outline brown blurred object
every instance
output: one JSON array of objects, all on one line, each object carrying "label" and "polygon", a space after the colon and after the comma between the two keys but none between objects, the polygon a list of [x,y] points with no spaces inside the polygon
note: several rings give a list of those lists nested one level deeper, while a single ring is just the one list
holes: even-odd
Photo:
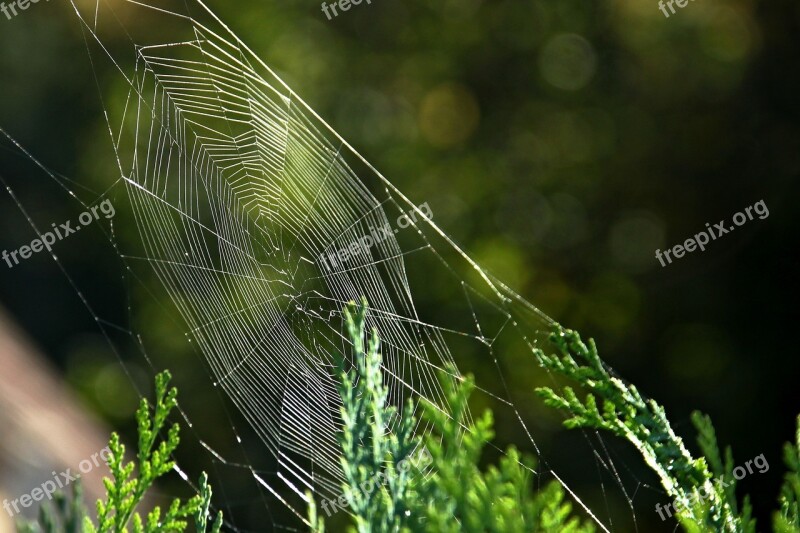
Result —
[{"label": "brown blurred object", "polygon": [[[0,307],[0,501],[16,499],[54,477],[53,472],[60,473],[70,469],[73,474],[79,472],[78,466],[81,461],[89,459],[105,447],[110,431],[99,421],[84,410],[79,401],[63,382],[54,368],[34,347],[21,331],[13,324],[6,313]],[[92,502],[105,492],[102,485],[102,477],[109,474],[107,466],[101,461],[100,466],[81,476],[87,502]],[[6,510],[0,509],[0,533],[14,531],[14,521]],[[20,507],[20,516],[35,517],[42,502],[35,502],[28,509]]]}]

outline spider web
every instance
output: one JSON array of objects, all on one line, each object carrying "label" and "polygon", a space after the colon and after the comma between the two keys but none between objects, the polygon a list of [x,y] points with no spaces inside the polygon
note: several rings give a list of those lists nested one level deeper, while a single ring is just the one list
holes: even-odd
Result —
[{"label": "spider web", "polygon": [[[447,410],[441,379],[461,380],[457,353],[478,353],[497,374],[477,376],[478,392],[508,411],[527,434],[539,460],[538,476],[553,476],[602,531],[614,527],[594,513],[542,457],[525,416],[507,384],[508,367],[499,356],[515,353],[514,364],[537,365],[532,349],[546,346],[552,320],[474,262],[435,222],[435,212],[426,204],[416,205],[357,153],[199,0],[166,8],[165,3],[126,1],[127,15],[163,18],[169,28],[182,27],[182,39],[133,36],[109,4],[72,5],[81,22],[92,64],[108,60],[125,82],[128,97],[122,106],[103,104],[121,178],[112,188],[122,188],[133,212],[142,247],[139,255],[118,251],[125,264],[143,262],[153,268],[179,313],[186,332],[202,354],[214,383],[236,407],[276,465],[272,471],[229,461],[203,443],[215,460],[247,471],[264,493],[265,508],[275,500],[296,516],[292,524],[272,522],[274,529],[299,529],[304,521],[307,489],[319,500],[338,498],[343,480],[336,434],[341,425],[333,357],[351,351],[342,329],[341,310],[347,302],[365,297],[369,304],[368,326],[381,334],[384,370],[392,404],[402,406],[405,398],[423,398]],[[598,469],[610,476],[632,511],[635,494],[645,484],[637,480],[632,491],[624,484],[613,453],[595,433],[587,433]],[[135,55],[134,69],[125,71],[123,59],[105,42],[105,25],[122,27]],[[226,508],[227,527],[238,529],[230,509]],[[448,299],[432,301],[432,284]]]}]

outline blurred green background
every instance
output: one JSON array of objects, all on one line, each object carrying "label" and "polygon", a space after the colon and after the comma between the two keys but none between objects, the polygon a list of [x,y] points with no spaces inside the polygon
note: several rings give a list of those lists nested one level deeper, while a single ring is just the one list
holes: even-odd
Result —
[{"label": "blurred green background", "polygon": [[[762,527],[773,505],[782,472],[780,445],[791,437],[799,405],[797,352],[789,336],[797,319],[797,202],[800,167],[800,65],[797,60],[800,6],[790,1],[698,0],[666,19],[653,0],[624,0],[588,3],[571,0],[372,0],[329,21],[312,0],[209,2],[225,22],[355,148],[414,201],[430,203],[437,223],[480,263],[557,321],[596,339],[603,357],[622,375],[665,405],[678,431],[694,444],[688,413],[699,408],[713,416],[721,443],[731,443],[739,463],[764,452],[771,471],[746,478],[739,487],[751,495]],[[116,253],[99,234],[74,238],[57,252],[68,273],[99,316],[147,334],[141,345],[109,328],[126,365],[120,365],[71,285],[48,256],[41,254],[11,270],[0,264],[0,302],[52,358],[88,406],[131,435],[131,413],[153,374],[142,353],[158,353],[158,365],[173,368],[187,411],[202,411],[205,427],[245,427],[221,400],[207,401],[209,382],[172,309],[147,293],[147,270],[123,278]],[[97,192],[118,178],[102,109],[124,103],[126,88],[112,68],[92,69],[78,22],[66,2],[39,3],[12,20],[0,19],[0,124],[46,166]],[[560,430],[558,416],[533,405],[522,406],[542,415],[534,434],[546,457],[556,457],[602,517],[608,504],[617,531],[636,528],[622,491],[607,477],[603,487],[581,436]],[[81,208],[8,142],[0,140],[0,173],[35,220],[50,223],[74,218]],[[663,269],[653,255],[763,199],[770,213]],[[625,446],[609,445],[628,471],[622,474],[640,531],[672,530],[675,523],[661,523],[652,509],[664,494],[636,483],[657,484]],[[241,528],[262,530],[264,506],[237,469],[214,466]],[[35,235],[10,196],[0,195],[0,249],[17,249]],[[185,441],[181,465],[201,468],[201,443],[237,455],[228,434],[211,431]],[[498,418],[499,443],[529,443],[517,424]],[[114,226],[121,240],[136,238],[127,214],[121,205]],[[507,368],[520,395],[528,394],[525,369]],[[120,20],[141,32],[150,21],[130,17],[120,4]],[[124,50],[124,34],[109,39]]]}]

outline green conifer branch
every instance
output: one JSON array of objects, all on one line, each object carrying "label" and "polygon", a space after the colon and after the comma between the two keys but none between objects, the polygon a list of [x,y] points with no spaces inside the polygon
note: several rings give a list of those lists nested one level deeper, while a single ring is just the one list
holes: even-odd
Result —
[{"label": "green conifer branch", "polygon": [[785,475],[779,498],[780,510],[775,513],[773,519],[775,533],[800,533],[800,416],[797,416],[797,426],[794,443],[785,443],[784,448],[784,461],[788,470]]},{"label": "green conifer branch", "polygon": [[[484,472],[479,466],[484,449],[494,436],[492,413],[487,410],[471,424],[468,420],[468,401],[475,386],[473,378],[469,375],[460,382],[447,376],[440,381],[450,408],[448,413],[429,402],[423,402],[423,419],[430,424],[432,431],[424,438],[425,446],[431,457],[432,475],[418,478],[414,488],[417,504],[411,513],[419,518],[411,524],[410,531],[427,533],[450,532],[494,532],[531,531],[585,533],[595,530],[590,523],[583,523],[573,515],[571,504],[565,501],[563,489],[556,481],[550,481],[538,493],[532,490],[534,459],[522,455],[513,447],[509,448],[496,466],[491,464]],[[456,375],[454,368],[446,374]]]},{"label": "green conifer branch", "polygon": [[[573,516],[571,505],[565,501],[563,490],[554,480],[543,490],[534,494],[531,485],[533,461],[511,448],[498,464],[483,471],[478,467],[484,447],[494,437],[492,414],[488,411],[474,422],[469,422],[468,405],[474,382],[469,376],[458,384],[449,376],[441,381],[449,412],[427,401],[422,404],[422,422],[432,430],[421,440],[412,435],[416,421],[412,415],[414,405],[409,400],[401,416],[388,402],[388,392],[381,373],[380,343],[375,330],[366,341],[365,328],[367,312],[366,302],[349,304],[344,312],[346,328],[353,346],[354,371],[344,369],[344,358],[339,357],[339,390],[342,400],[342,465],[346,482],[343,489],[359,532],[487,532],[535,531],[585,533],[593,531],[592,527]],[[313,531],[323,531],[324,525],[317,515],[315,501],[309,496],[308,521]],[[401,467],[402,462],[411,458],[415,449],[425,450],[427,462],[414,468]],[[361,487],[364,482],[377,477],[386,481],[367,494]],[[387,424],[399,417],[394,434],[387,433]],[[455,369],[449,368],[447,374],[456,375]]]},{"label": "green conifer branch", "polygon": [[[108,465],[112,478],[103,478],[107,498],[96,501],[97,518],[96,525],[85,513],[80,482],[75,482],[70,503],[61,492],[55,494],[55,510],[42,506],[38,523],[25,523],[20,525],[19,530],[28,533],[43,531],[47,533],[126,533],[130,526],[135,533],[161,533],[182,532],[188,527],[188,518],[193,518],[198,532],[205,533],[208,529],[209,510],[212,492],[204,472],[199,479],[199,493],[186,501],[175,498],[164,513],[158,505],[143,518],[135,510],[156,480],[173,469],[174,463],[171,458],[180,441],[178,423],[174,424],[168,429],[166,439],[162,440],[160,436],[170,413],[177,405],[177,389],[169,388],[170,374],[166,370],[155,377],[155,402],[152,408],[143,398],[136,413],[138,436],[138,449],[135,460],[125,463],[125,448],[117,433],[112,433],[109,443]],[[219,533],[222,525],[221,511],[211,526],[211,533]]]},{"label": "green conifer branch", "polygon": [[[686,508],[687,512],[678,517],[687,530],[739,533],[754,531],[755,524],[750,515],[750,506],[746,499],[741,515],[737,510],[732,454],[728,449],[724,461],[720,455],[713,426],[708,418],[698,413],[692,416],[699,433],[699,444],[706,457],[693,458],[680,437],[675,434],[666,416],[664,408],[653,400],[645,400],[635,386],[609,374],[592,339],[585,345],[577,332],[557,327],[549,337],[557,351],[549,356],[539,349],[535,350],[538,361],[547,369],[578,382],[588,391],[585,401],[581,402],[571,387],[564,387],[560,394],[548,387],[537,388],[537,392],[548,405],[568,413],[569,417],[563,424],[568,428],[590,428],[606,430],[628,441],[636,447],[649,467],[657,474],[667,494]],[[720,475],[725,477],[725,483],[720,483]]]},{"label": "green conifer branch", "polygon": [[[414,420],[411,414],[414,410],[409,402],[401,415],[394,406],[388,405],[388,389],[384,383],[381,369],[380,340],[375,330],[367,340],[365,331],[367,308],[365,301],[359,305],[351,302],[344,310],[346,328],[353,347],[354,371],[346,369],[344,356],[338,356],[339,393],[342,399],[341,413],[343,424],[340,441],[343,452],[341,462],[346,481],[344,494],[355,518],[357,530],[361,532],[378,531],[400,531],[407,520],[407,507],[409,480],[407,474],[399,466],[419,444],[413,434]],[[399,417],[395,434],[388,432],[389,424]]]}]

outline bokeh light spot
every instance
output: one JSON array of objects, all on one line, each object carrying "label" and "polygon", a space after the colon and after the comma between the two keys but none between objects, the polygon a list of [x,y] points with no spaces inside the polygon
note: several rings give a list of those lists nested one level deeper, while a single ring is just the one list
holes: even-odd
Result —
[{"label": "bokeh light spot", "polygon": [[478,103],[470,90],[461,85],[448,83],[436,87],[427,93],[422,100],[419,112],[419,123],[420,131],[425,139],[432,145],[442,148],[448,148],[466,141],[474,132],[479,122],[480,114]]},{"label": "bokeh light spot", "polygon": [[621,266],[633,272],[642,272],[658,265],[654,255],[656,250],[664,247],[665,232],[663,223],[657,216],[649,212],[635,212],[624,215],[614,223],[610,231],[608,242],[609,249],[614,261]]},{"label": "bokeh light spot", "polygon": [[552,38],[544,47],[540,55],[539,62],[541,74],[546,81],[557,88],[567,90],[577,90],[582,88],[591,80],[595,73],[597,65],[596,54],[591,44],[584,38],[576,34],[561,34]]}]

